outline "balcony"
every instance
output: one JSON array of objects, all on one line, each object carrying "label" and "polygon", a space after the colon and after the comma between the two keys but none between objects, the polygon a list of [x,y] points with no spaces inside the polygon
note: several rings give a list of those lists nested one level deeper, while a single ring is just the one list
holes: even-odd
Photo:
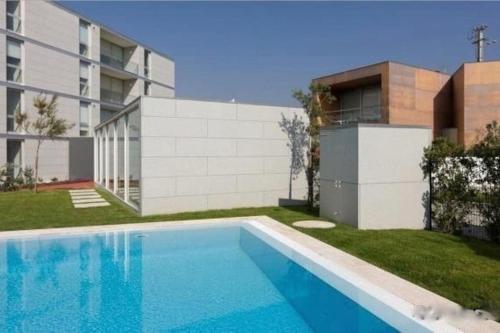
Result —
[{"label": "balcony", "polygon": [[101,88],[100,91],[101,101],[102,101],[115,104],[123,104],[124,100],[124,97],[122,92],[118,92],[109,90],[107,89]]},{"label": "balcony", "polygon": [[331,123],[336,124],[361,123],[370,123],[379,122],[381,119],[382,110],[382,106],[378,105],[373,106],[365,107],[362,108],[342,109],[327,112],[327,115]]},{"label": "balcony", "polygon": [[21,33],[21,21],[22,23],[20,16],[11,13],[7,13],[7,29],[14,32],[19,33]]},{"label": "balcony", "polygon": [[101,63],[117,69],[121,70],[138,75],[139,67],[139,65],[133,62],[129,61],[125,63],[121,60],[105,54],[101,54],[100,57]]}]

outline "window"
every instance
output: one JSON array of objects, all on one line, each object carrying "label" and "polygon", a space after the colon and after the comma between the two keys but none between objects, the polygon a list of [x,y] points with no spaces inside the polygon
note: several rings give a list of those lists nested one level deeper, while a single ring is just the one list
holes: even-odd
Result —
[{"label": "window", "polygon": [[80,103],[80,120],[79,124],[80,130],[80,136],[88,136],[89,134],[89,123],[90,125],[89,116],[89,103],[81,102]]},{"label": "window", "polygon": [[7,29],[14,32],[21,33],[21,26],[22,28],[21,21],[21,5],[20,1],[16,1],[10,0],[6,2],[6,12],[7,16],[6,18],[7,24]]},{"label": "window", "polygon": [[16,176],[15,177],[19,176],[22,169],[22,141],[18,140],[7,140],[7,163],[11,165],[13,168],[13,172],[12,176]]},{"label": "window", "polygon": [[22,52],[21,50],[22,46],[22,42],[9,38],[7,40],[7,80],[14,82],[22,82],[22,63],[21,56]]},{"label": "window", "polygon": [[80,55],[82,55],[87,57],[91,56],[89,51],[90,49],[89,44],[90,46],[89,39],[89,30],[90,24],[84,21],[80,20],[79,27],[79,49]]},{"label": "window", "polygon": [[22,92],[19,90],[7,88],[7,132],[11,132],[15,131],[16,127],[15,122],[15,117],[16,113],[21,111]]},{"label": "window", "polygon": [[115,44],[109,42],[105,40],[101,40],[101,61],[106,64],[118,68],[123,69],[124,63],[123,48]]},{"label": "window", "polygon": [[144,95],[149,96],[151,95],[151,83],[149,82],[144,82]]},{"label": "window", "polygon": [[340,104],[341,108],[340,113],[341,121],[376,121],[380,119],[380,86],[376,85],[377,86],[366,86],[345,91],[340,94]]},{"label": "window", "polygon": [[124,99],[123,90],[123,81],[121,80],[104,75],[101,75],[101,100],[108,102],[119,104],[122,104]]},{"label": "window", "polygon": [[147,50],[145,50],[144,53],[144,76],[148,78],[151,78],[151,63],[150,65],[151,59],[151,52]]},{"label": "window", "polygon": [[90,82],[89,75],[89,68],[90,64],[84,62],[80,62],[80,95],[83,96],[89,96],[89,80]]}]

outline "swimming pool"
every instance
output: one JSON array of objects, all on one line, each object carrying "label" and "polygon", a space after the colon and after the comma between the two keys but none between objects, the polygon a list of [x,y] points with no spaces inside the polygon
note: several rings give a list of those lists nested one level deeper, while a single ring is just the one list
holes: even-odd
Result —
[{"label": "swimming pool", "polygon": [[255,221],[236,221],[229,223],[213,223],[128,229],[118,227],[101,232],[94,229],[88,233],[30,235],[0,239],[0,331],[47,332],[51,331],[110,332],[122,331],[217,332],[393,332],[397,331],[428,332],[434,329],[432,324],[411,318],[403,301],[373,288],[358,278],[330,267],[318,257]]}]

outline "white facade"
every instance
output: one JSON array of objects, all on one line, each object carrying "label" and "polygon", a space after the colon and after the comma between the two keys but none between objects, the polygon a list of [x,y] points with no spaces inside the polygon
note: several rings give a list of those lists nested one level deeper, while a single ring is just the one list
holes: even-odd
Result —
[{"label": "white facade", "polygon": [[[120,116],[96,127],[98,135],[96,141],[96,182],[113,192],[136,208],[143,215],[242,207],[275,206],[284,201],[305,199],[307,185],[304,170],[297,170],[291,180],[290,172],[292,155],[288,136],[280,126],[284,119],[292,119],[296,114],[301,122],[305,121],[302,109],[295,108],[148,97],[144,97],[126,108]],[[118,138],[116,142],[110,137],[110,133]],[[305,145],[301,151],[305,155]]]},{"label": "white facade", "polygon": [[321,154],[320,167],[320,214],[324,217],[336,219],[340,222],[350,224],[361,229],[393,229],[397,228],[420,229],[424,228],[427,217],[427,203],[424,196],[428,189],[428,184],[423,178],[423,174],[420,168],[424,148],[431,144],[432,132],[430,128],[374,124],[359,124],[345,127],[322,129],[320,139]]},{"label": "white facade", "polygon": [[[174,62],[166,56],[159,53],[103,26],[79,15],[54,2],[46,1],[10,1],[0,0],[0,106],[0,167],[8,162],[7,140],[16,140],[22,147],[22,166],[34,166],[34,157],[30,148],[33,144],[32,140],[22,133],[16,133],[8,119],[12,110],[7,91],[19,93],[21,97],[20,110],[34,117],[33,98],[43,92],[49,95],[58,95],[58,109],[59,115],[75,125],[67,134],[66,137],[92,136],[93,128],[103,120],[123,108],[126,104],[145,93],[145,85],[149,85],[149,95],[163,97],[173,97],[175,93],[174,85],[175,73]],[[55,177],[61,180],[68,179],[68,169],[50,164],[40,164],[40,172],[45,180]],[[55,151],[64,151],[68,143],[58,139],[46,147]],[[58,161],[69,158],[67,152],[53,157]],[[149,60],[144,60],[148,52]],[[13,71],[20,75],[12,75]]]}]

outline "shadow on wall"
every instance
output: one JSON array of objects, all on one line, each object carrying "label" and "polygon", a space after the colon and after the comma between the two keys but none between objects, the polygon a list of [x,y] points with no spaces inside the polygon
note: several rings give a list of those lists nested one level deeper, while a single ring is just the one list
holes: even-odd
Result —
[{"label": "shadow on wall", "polygon": [[280,199],[279,204],[281,206],[300,204],[304,204],[304,200],[296,200],[292,199],[293,187],[293,182],[306,167],[305,154],[308,143],[308,138],[307,127],[301,118],[294,114],[292,118],[286,118],[282,113],[281,115],[282,119],[280,120],[279,125],[282,131],[287,135],[288,139],[287,146],[290,149],[291,155],[289,177],[289,185],[288,198],[284,199]]}]

